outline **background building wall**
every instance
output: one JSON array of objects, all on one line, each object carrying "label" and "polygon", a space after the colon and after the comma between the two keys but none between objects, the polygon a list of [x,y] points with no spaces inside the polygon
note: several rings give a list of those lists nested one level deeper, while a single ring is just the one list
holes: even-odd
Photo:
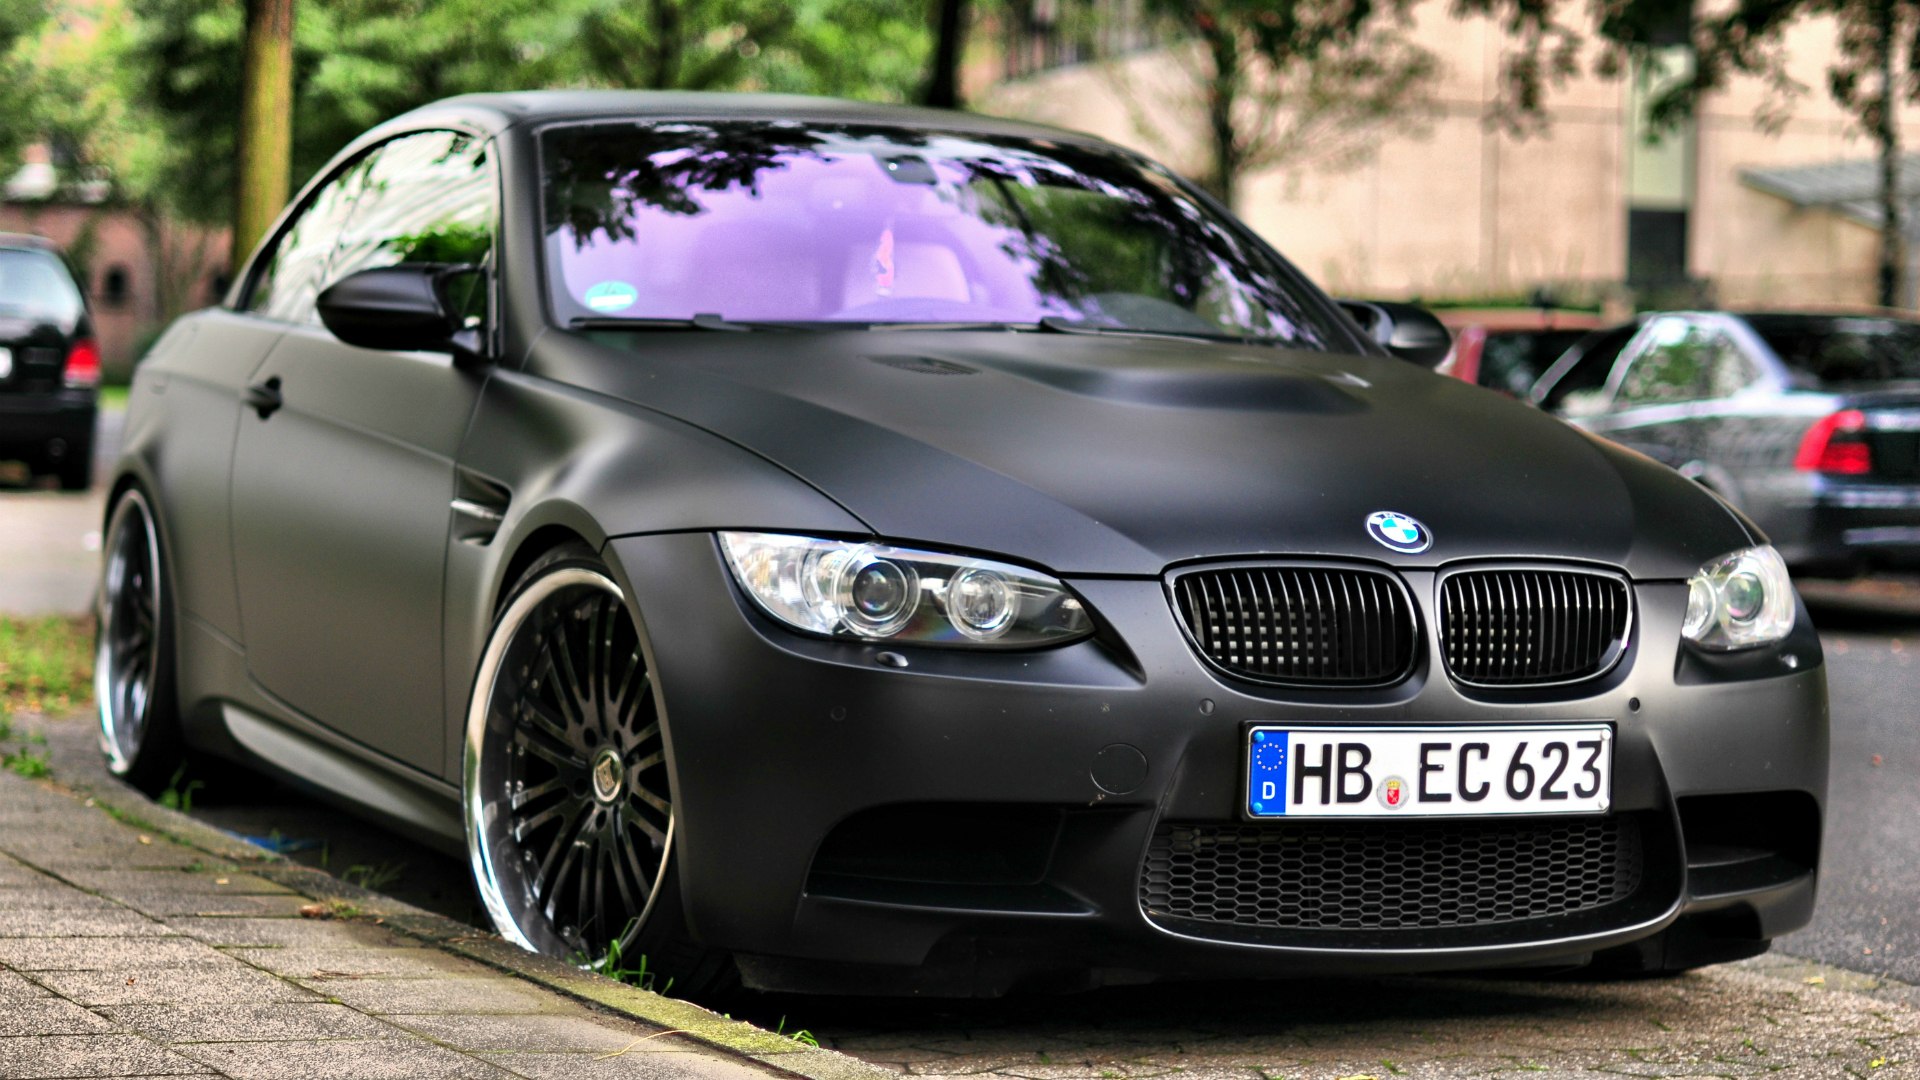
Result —
[{"label": "background building wall", "polygon": [[[1619,296],[1627,278],[1628,178],[1635,136],[1628,81],[1578,77],[1548,93],[1544,132],[1518,137],[1493,119],[1505,33],[1489,20],[1454,18],[1443,0],[1429,0],[1416,9],[1415,38],[1441,58],[1433,115],[1423,131],[1384,136],[1371,158],[1351,168],[1279,167],[1245,177],[1237,211],[1299,266],[1336,292],[1444,300],[1524,296],[1542,285],[1583,300]],[[1870,303],[1874,297],[1877,236],[1871,229],[1826,210],[1803,210],[1741,184],[1743,168],[1871,158],[1875,148],[1825,95],[1826,69],[1834,50],[1834,27],[1819,19],[1799,24],[1786,41],[1793,77],[1806,88],[1784,120],[1764,131],[1755,118],[1769,97],[1758,80],[1742,79],[1704,100],[1696,118],[1685,270],[1723,304]],[[1165,50],[1100,64],[1080,64],[990,86],[975,98],[979,108],[1093,132],[1197,173],[1199,116],[1179,103],[1191,88]],[[1902,126],[1910,145],[1920,145],[1920,118],[1908,116]]]}]

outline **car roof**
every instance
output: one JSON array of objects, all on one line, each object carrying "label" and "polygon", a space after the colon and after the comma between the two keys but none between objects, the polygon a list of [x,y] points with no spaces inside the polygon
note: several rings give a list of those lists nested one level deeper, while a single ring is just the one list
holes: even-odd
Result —
[{"label": "car roof", "polygon": [[1443,324],[1455,330],[1476,326],[1495,332],[1560,330],[1584,331],[1609,325],[1598,313],[1582,310],[1529,308],[1451,309],[1436,310],[1435,314]]},{"label": "car roof", "polygon": [[0,232],[0,248],[27,249],[51,252],[57,252],[57,246],[47,238],[31,234]]},{"label": "car roof", "polygon": [[468,94],[444,99],[395,118],[375,130],[460,120],[493,132],[520,125],[588,121],[796,121],[827,124],[859,124],[1101,144],[1094,136],[1045,125],[946,110],[785,94],[571,89]]}]

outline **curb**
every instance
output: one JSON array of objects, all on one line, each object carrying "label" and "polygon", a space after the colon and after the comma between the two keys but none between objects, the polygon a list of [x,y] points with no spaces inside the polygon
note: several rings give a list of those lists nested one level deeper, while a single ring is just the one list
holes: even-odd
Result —
[{"label": "curb", "polygon": [[160,805],[130,786],[106,777],[69,778],[55,770],[50,785],[119,820],[185,846],[248,868],[250,872],[316,901],[351,905],[355,918],[377,920],[383,926],[447,953],[472,960],[594,1007],[646,1023],[707,1048],[804,1080],[896,1080],[898,1074],[829,1049],[810,1046],[683,1000],[667,998],[511,945],[496,935],[376,893],[259,848],[181,812]]}]

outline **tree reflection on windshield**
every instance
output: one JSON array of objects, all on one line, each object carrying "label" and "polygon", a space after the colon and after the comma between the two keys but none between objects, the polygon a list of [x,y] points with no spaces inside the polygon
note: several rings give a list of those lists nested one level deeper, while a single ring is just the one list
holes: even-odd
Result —
[{"label": "tree reflection on windshield", "polygon": [[966,133],[916,132],[892,127],[755,122],[673,123],[569,126],[544,133],[544,210],[556,310],[564,317],[676,319],[715,312],[740,321],[899,323],[952,322],[1024,325],[1057,319],[1097,327],[1256,338],[1323,349],[1342,337],[1327,328],[1296,275],[1165,175],[1103,147]]}]

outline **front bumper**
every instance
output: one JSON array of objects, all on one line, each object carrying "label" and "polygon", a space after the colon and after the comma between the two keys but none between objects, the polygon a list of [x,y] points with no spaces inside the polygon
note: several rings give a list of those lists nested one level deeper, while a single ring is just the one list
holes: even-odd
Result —
[{"label": "front bumper", "polygon": [[[1105,624],[1099,639],[1039,653],[973,653],[816,640],[784,631],[745,606],[706,533],[616,538],[607,552],[647,623],[666,711],[676,804],[676,854],[690,927],[703,941],[744,955],[750,981],[802,984],[808,965],[905,973],[909,988],[990,993],[1036,971],[1095,969],[1114,977],[1432,970],[1571,962],[1654,935],[1685,915],[1711,920],[1715,932],[1761,940],[1802,926],[1810,917],[1828,758],[1826,691],[1818,640],[1804,620],[1783,648],[1705,666],[1675,652],[1687,593],[1683,582],[1638,585],[1637,643],[1616,669],[1587,685],[1528,695],[1464,690],[1445,678],[1431,632],[1413,677],[1390,689],[1332,692],[1230,685],[1207,671],[1180,632],[1158,580],[1070,580]],[[1151,916],[1141,907],[1141,864],[1160,822],[1234,824],[1245,724],[1488,724],[1598,720],[1616,724],[1614,813],[1635,816],[1648,840],[1646,884],[1602,917],[1539,920],[1480,931],[1245,934]],[[895,869],[862,878],[857,857],[824,866],[836,828],[899,808],[927,808],[1007,837],[1000,865],[969,881],[921,882]],[[1741,799],[1780,810],[1812,838],[1789,853],[1768,848],[1770,830]],[[1014,838],[1035,813],[1056,815],[1059,828],[1036,846]],[[1429,627],[1435,574],[1404,574]],[[888,650],[908,660],[902,668],[878,660]]]}]

